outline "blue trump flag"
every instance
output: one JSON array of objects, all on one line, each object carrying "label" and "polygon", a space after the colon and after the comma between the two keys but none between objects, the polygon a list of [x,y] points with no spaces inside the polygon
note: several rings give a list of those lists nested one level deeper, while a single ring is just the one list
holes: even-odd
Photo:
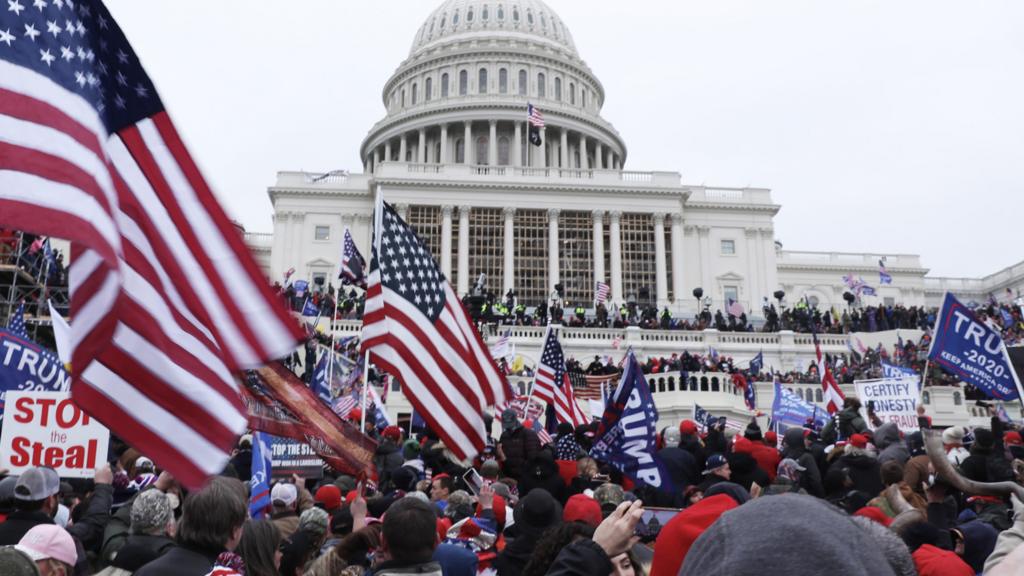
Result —
[{"label": "blue trump flag", "polygon": [[24,321],[24,305],[20,304],[11,316],[7,330],[0,329],[0,350],[5,351],[0,356],[0,414],[2,414],[7,391],[66,391],[70,389],[71,376],[66,371],[63,364],[56,353],[40,345],[29,338]]},{"label": "blue trump flag", "polygon": [[650,389],[634,354],[631,350],[627,356],[623,376],[617,388],[608,401],[590,453],[597,460],[611,464],[642,486],[648,486],[663,491],[673,491],[673,486],[666,467],[657,455],[656,439],[658,415]]},{"label": "blue trump flag", "polygon": [[891,364],[883,360],[881,364],[884,379],[885,378],[919,378],[918,374],[911,368],[904,367]]},{"label": "blue trump flag", "polygon": [[328,364],[329,360],[332,355],[330,351],[326,351],[321,357],[315,368],[312,380],[311,387],[314,392],[329,408],[332,404],[331,385],[328,379]]},{"label": "blue trump flag", "polygon": [[763,352],[759,352],[750,362],[748,368],[750,373],[754,376],[759,376],[760,371],[763,367]]},{"label": "blue trump flag", "polygon": [[252,464],[250,485],[251,485],[249,505],[250,515],[255,519],[266,518],[271,507],[271,496],[270,481],[272,473],[271,451],[267,445],[265,434],[257,431],[253,433],[252,446]]},{"label": "blue trump flag", "polygon": [[320,312],[316,305],[309,299],[306,299],[303,306],[302,315],[305,316],[318,316]]},{"label": "blue trump flag", "polygon": [[694,414],[693,418],[696,423],[705,429],[708,429],[713,424],[716,419],[711,413],[701,407],[700,405],[694,404]]},{"label": "blue trump flag", "polygon": [[819,429],[826,424],[826,413],[786,388],[776,379],[774,383],[774,397],[771,415],[772,427],[779,431],[792,427],[802,427],[810,420],[814,422],[814,426]]},{"label": "blue trump flag", "polygon": [[927,358],[953,374],[972,384],[991,397],[1000,400],[1012,400],[1021,398],[1021,384],[1011,362],[1000,333],[978,319],[972,311],[948,292],[936,320],[934,338]]}]

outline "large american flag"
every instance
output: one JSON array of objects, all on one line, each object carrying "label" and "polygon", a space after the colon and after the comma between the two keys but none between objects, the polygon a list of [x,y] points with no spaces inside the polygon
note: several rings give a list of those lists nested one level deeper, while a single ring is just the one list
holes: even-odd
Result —
[{"label": "large american flag", "polygon": [[362,337],[363,351],[369,351],[373,362],[401,380],[403,390],[415,410],[460,459],[472,457],[485,447],[486,436],[483,417],[485,407],[504,404],[511,395],[511,388],[495,364],[468,314],[425,245],[390,206],[378,201],[373,252],[371,261]]},{"label": "large american flag", "polygon": [[612,392],[621,376],[620,372],[609,374],[592,375],[578,372],[569,372],[569,376],[573,391],[576,398],[586,400],[602,400]]},{"label": "large american flag", "polygon": [[595,288],[595,300],[596,304],[602,304],[607,301],[610,291],[609,285],[605,283],[600,281],[596,281]]},{"label": "large american flag", "polygon": [[366,289],[365,265],[365,261],[355,245],[351,235],[350,230],[346,227],[344,235],[344,243],[339,278],[342,279],[342,284],[352,284]]},{"label": "large american flag", "polygon": [[528,121],[529,125],[535,127],[540,128],[545,126],[544,121],[544,117],[542,112],[531,104],[528,104]]},{"label": "large american flag", "polygon": [[277,302],[239,234],[201,176],[130,44],[100,1],[8,0],[0,15],[0,225],[71,239],[75,257],[68,273],[72,295],[73,396],[79,405],[126,441],[155,460],[186,485],[194,487],[221,470],[248,418],[232,371],[291,353],[302,333]]},{"label": "large american flag", "polygon": [[832,414],[840,410],[843,404],[844,396],[837,383],[828,364],[824,361],[816,331],[812,329],[812,336],[815,347],[816,361],[817,369],[823,390],[823,394],[827,407],[828,412]]},{"label": "large american flag", "polygon": [[555,407],[555,414],[558,421],[571,423],[575,427],[588,422],[587,418],[576,402],[572,384],[567,373],[564,354],[557,337],[556,331],[548,328],[541,357],[538,363],[533,390],[534,396],[551,404]]}]

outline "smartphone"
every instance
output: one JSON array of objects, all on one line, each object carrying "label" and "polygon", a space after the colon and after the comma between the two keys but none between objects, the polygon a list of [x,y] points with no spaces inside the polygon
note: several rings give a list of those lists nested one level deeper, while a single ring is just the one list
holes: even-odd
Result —
[{"label": "smartphone", "polygon": [[462,477],[463,481],[474,495],[479,495],[481,489],[483,485],[483,479],[477,471],[476,469],[471,468],[465,472]]},{"label": "smartphone", "polygon": [[645,541],[650,541],[656,538],[664,526],[677,514],[681,511],[680,509],[668,508],[648,507],[643,510],[640,522],[636,525],[635,534]]}]

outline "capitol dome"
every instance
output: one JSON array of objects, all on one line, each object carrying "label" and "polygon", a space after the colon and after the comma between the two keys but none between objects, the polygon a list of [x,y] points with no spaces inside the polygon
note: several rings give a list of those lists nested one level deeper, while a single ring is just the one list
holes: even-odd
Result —
[{"label": "capitol dome", "polygon": [[410,51],[410,57],[420,50],[427,49],[454,38],[491,38],[499,35],[509,38],[528,37],[532,40],[540,40],[567,51],[573,55],[578,55],[570,33],[556,12],[539,0],[447,0],[430,14],[417,33]]},{"label": "capitol dome", "polygon": [[[408,163],[410,171],[422,170],[417,165],[467,164],[475,171],[497,166],[527,169],[621,170],[626,159],[626,146],[617,130],[600,115],[605,96],[603,85],[578,53],[572,36],[562,19],[541,0],[446,0],[429,14],[414,35],[410,51],[383,87],[382,98],[386,111],[385,117],[372,126],[362,144],[361,155],[366,170],[373,173],[384,162]],[[544,115],[539,142],[529,143],[528,104]],[[425,168],[440,174],[444,167]]]}]

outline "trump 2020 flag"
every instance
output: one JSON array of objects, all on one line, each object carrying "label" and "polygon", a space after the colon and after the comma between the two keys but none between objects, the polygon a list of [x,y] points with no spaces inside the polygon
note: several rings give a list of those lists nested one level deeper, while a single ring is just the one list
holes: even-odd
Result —
[{"label": "trump 2020 flag", "polygon": [[657,455],[657,446],[656,442],[658,413],[650,389],[634,354],[629,351],[622,379],[607,404],[590,454],[597,460],[610,463],[639,484],[649,486],[662,491],[673,491],[673,486],[666,467]]},{"label": "trump 2020 flag", "polygon": [[266,517],[271,507],[270,488],[270,481],[272,473],[271,452],[268,446],[265,433],[257,431],[252,434],[252,466],[251,470],[249,510],[253,519],[261,519]]},{"label": "trump 2020 flag", "polygon": [[318,308],[310,299],[306,299],[303,306],[302,315],[305,316],[318,316],[320,312]]},{"label": "trump 2020 flag", "polygon": [[999,332],[977,318],[971,310],[956,299],[951,293],[947,293],[943,304],[936,319],[934,338],[927,358],[949,372],[976,386],[990,397],[1001,400],[1011,400],[1021,398],[1021,384],[1011,362],[1005,345]]}]

